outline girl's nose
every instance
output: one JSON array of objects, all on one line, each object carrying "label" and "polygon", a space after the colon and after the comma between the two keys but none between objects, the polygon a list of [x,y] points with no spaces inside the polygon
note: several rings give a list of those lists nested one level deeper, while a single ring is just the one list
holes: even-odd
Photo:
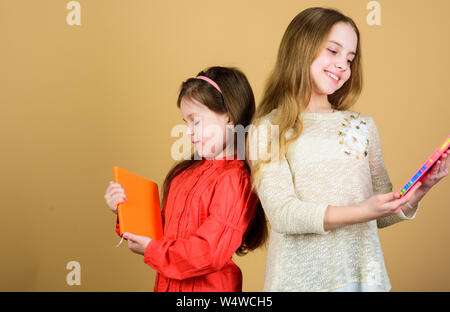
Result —
[{"label": "girl's nose", "polygon": [[186,135],[193,135],[193,131],[189,126],[186,133]]},{"label": "girl's nose", "polygon": [[347,63],[345,62],[339,62],[335,64],[336,68],[343,70],[346,70],[347,68]]}]

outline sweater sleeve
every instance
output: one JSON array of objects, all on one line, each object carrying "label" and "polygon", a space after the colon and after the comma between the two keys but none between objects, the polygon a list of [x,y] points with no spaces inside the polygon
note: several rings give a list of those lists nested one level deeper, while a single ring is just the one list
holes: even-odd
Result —
[{"label": "sweater sleeve", "polygon": [[[272,159],[270,162],[261,164],[258,179],[255,186],[257,193],[270,224],[273,231],[284,234],[305,234],[309,233],[324,234],[330,233],[324,230],[324,217],[328,204],[321,202],[312,202],[304,201],[296,195],[292,174],[288,161],[283,154],[280,159]],[[253,164],[265,152],[270,153],[268,141],[268,135],[272,125],[265,119],[258,127],[251,127],[249,133],[249,144],[250,160]],[[270,145],[276,144],[274,140]]]},{"label": "sweater sleeve", "polygon": [[[368,117],[369,140],[369,164],[371,175],[373,190],[374,195],[388,193],[392,191],[393,187],[387,172],[383,158],[380,138],[378,130],[374,121],[371,117]],[[410,216],[406,216],[401,209],[399,213],[376,219],[378,228],[386,227],[404,220],[410,220],[414,218],[417,212],[418,206],[417,206],[415,211]]]},{"label": "sweater sleeve", "polygon": [[238,174],[229,173],[219,179],[213,190],[213,194],[209,208],[209,215],[196,231],[183,238],[166,237],[160,240],[152,240],[148,245],[144,254],[144,262],[168,278],[181,280],[214,272],[220,270],[231,258],[241,244],[243,235],[250,221],[254,216],[257,200],[256,194],[252,193],[249,177]]}]

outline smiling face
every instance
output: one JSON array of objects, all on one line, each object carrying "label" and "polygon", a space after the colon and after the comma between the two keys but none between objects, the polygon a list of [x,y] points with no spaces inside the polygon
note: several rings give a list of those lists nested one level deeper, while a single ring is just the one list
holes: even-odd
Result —
[{"label": "smiling face", "polygon": [[357,36],[353,28],[348,23],[338,22],[331,29],[327,40],[324,47],[319,53],[311,65],[310,71],[313,84],[313,92],[319,95],[327,95],[332,94],[344,85],[351,75],[351,71],[350,66],[355,56],[357,45]]},{"label": "smiling face", "polygon": [[186,134],[191,136],[191,141],[200,156],[209,159],[225,156],[222,153],[230,143],[230,139],[234,138],[230,134],[231,128],[226,126],[232,126],[233,124],[227,114],[219,114],[211,110],[206,106],[199,102],[193,99],[183,97],[180,103],[180,107],[183,119],[187,124],[188,128],[188,133]]}]

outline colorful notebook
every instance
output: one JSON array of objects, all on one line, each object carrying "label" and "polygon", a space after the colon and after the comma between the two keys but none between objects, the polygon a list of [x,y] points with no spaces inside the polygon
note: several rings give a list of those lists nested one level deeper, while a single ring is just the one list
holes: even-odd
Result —
[{"label": "colorful notebook", "polygon": [[114,175],[114,181],[120,184],[125,191],[128,200],[118,205],[119,228],[121,237],[126,232],[138,235],[146,236],[156,240],[162,238],[163,232],[160,204],[158,192],[158,185],[153,182],[128,171],[115,165],[113,169]]},{"label": "colorful notebook", "polygon": [[431,155],[408,181],[399,192],[401,197],[405,196],[412,187],[419,181],[423,178],[423,177],[437,161],[441,156],[444,153],[449,149],[450,145],[450,134],[444,141]]}]

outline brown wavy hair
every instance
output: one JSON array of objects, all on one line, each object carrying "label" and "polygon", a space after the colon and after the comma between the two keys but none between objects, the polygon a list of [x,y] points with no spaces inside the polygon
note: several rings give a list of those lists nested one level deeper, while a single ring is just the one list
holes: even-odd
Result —
[{"label": "brown wavy hair", "polygon": [[[255,111],[255,104],[254,95],[250,85],[245,75],[239,69],[215,66],[207,69],[198,73],[197,76],[205,76],[217,83],[221,90],[222,94],[206,81],[194,78],[190,78],[183,82],[181,86],[177,102],[177,105],[180,109],[181,99],[186,98],[196,100],[204,105],[214,112],[220,114],[228,114],[234,125],[241,125],[245,128],[249,125]],[[259,199],[256,206],[256,213],[243,236],[242,243],[236,252],[239,255],[243,255],[261,246],[266,242],[268,234],[267,221]],[[190,158],[182,161],[174,165],[172,169],[168,172],[163,184],[162,205],[164,210],[172,180],[181,173],[189,168],[194,168],[200,165],[203,161],[192,154]],[[246,170],[251,171],[245,155],[240,155],[244,161]],[[235,137],[235,151],[237,141]]]}]

